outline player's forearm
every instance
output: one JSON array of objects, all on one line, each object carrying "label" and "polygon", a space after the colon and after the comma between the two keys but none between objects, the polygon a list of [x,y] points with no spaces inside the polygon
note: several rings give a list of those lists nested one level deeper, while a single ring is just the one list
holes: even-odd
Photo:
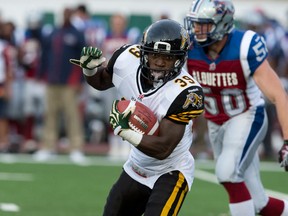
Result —
[{"label": "player's forearm", "polygon": [[286,93],[283,97],[279,97],[276,101],[275,103],[278,119],[281,126],[283,137],[284,140],[288,140],[288,117],[287,113],[288,101],[288,97]]},{"label": "player's forearm", "polygon": [[185,131],[186,125],[182,124],[177,124],[169,120],[170,119],[163,118],[160,123],[160,128],[159,135],[155,136],[145,135],[142,137],[140,144],[136,147],[145,154],[151,157],[153,157],[157,159],[162,160],[166,159],[173,151],[180,142],[183,137]]},{"label": "player's forearm", "polygon": [[174,144],[172,144],[168,141],[166,140],[162,137],[157,136],[143,135],[143,137],[140,143],[137,147],[138,149],[147,155],[151,157],[153,157],[157,159],[162,160],[166,158],[171,154],[178,143]]},{"label": "player's forearm", "polygon": [[90,76],[88,76],[84,74],[86,80],[89,85],[96,89],[101,91],[104,90],[108,89],[114,86],[112,82],[112,79],[106,71],[106,68],[102,67],[100,67],[94,75]]}]

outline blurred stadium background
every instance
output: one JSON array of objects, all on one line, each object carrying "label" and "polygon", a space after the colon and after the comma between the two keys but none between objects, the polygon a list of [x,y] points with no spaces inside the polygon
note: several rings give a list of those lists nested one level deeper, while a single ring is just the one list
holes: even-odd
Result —
[{"label": "blurred stadium background", "polygon": [[[135,27],[142,31],[154,21],[164,16],[174,19],[182,23],[185,16],[193,0],[147,0],[143,1],[131,0],[54,0],[42,1],[36,0],[24,0],[26,1],[12,0],[6,1],[0,0],[0,20],[11,22],[15,24],[15,35],[17,43],[23,41],[23,32],[27,29],[28,23],[40,21],[37,15],[41,15],[41,19],[43,25],[48,24],[48,25],[57,26],[61,24],[63,8],[68,7],[76,7],[81,4],[86,6],[88,11],[93,18],[104,21],[109,29],[109,20],[112,15],[118,13],[127,15],[128,19],[128,28]],[[277,35],[282,35],[288,32],[288,0],[233,0],[236,10],[235,14],[236,26],[247,28],[248,24],[254,25],[256,31],[262,31],[266,24],[255,11],[259,11],[270,19],[275,20],[281,24],[281,30],[279,31],[277,26],[272,30],[276,32],[269,41],[274,50],[279,50],[280,42],[275,42]],[[278,149],[281,144],[278,132],[272,137],[276,144],[275,149]],[[100,146],[105,148],[95,149],[101,154],[107,152],[107,146]],[[286,72],[279,72],[284,67],[288,67],[281,62],[281,69],[276,71],[281,75]],[[86,140],[91,139],[91,134],[87,134]],[[288,51],[284,51],[287,57]],[[283,39],[282,45],[286,43]],[[97,94],[93,90],[92,94]],[[93,125],[97,127],[97,122]],[[35,130],[42,131],[36,128]],[[281,59],[282,62],[286,61]],[[109,110],[110,106],[106,109]]]},{"label": "blurred stadium background", "polygon": [[[80,166],[70,163],[68,156],[62,153],[67,153],[67,145],[62,141],[57,149],[60,154],[54,160],[44,163],[37,163],[27,154],[22,153],[9,155],[0,155],[0,215],[7,216],[13,215],[24,216],[100,216],[103,208],[108,191],[120,172],[124,160],[116,160],[105,157],[109,147],[106,143],[87,143],[85,151],[89,157],[89,163],[84,166]],[[165,15],[182,23],[183,19],[191,4],[192,0],[148,0],[142,1],[130,0],[10,0],[0,0],[0,19],[11,21],[16,25],[16,29],[21,31],[27,27],[27,20],[30,15],[35,13],[42,13],[46,24],[58,25],[61,20],[63,8],[68,7],[75,7],[80,4],[85,4],[91,15],[108,22],[111,15],[120,12],[130,16],[129,27],[136,26],[142,30],[153,21],[159,19],[161,15]],[[194,185],[183,207],[180,216],[229,216],[228,208],[225,204],[227,197],[222,188],[217,185],[213,173],[214,163],[210,160],[204,160],[208,155],[198,155],[196,162],[196,176]],[[254,17],[252,11],[259,8],[269,17],[280,22],[287,33],[288,25],[288,0],[233,0],[236,10],[235,17],[239,25],[245,20],[253,21]],[[287,198],[288,189],[284,183],[288,181],[288,177],[278,165],[276,152],[283,143],[276,124],[276,132],[273,136],[274,154],[270,162],[261,162],[261,173],[265,188],[276,196]],[[201,151],[210,144],[206,143],[205,147],[200,147],[195,151]],[[274,116],[271,121],[276,121]]]},{"label": "blurred stadium background", "polygon": [[[41,0],[24,0],[26,1],[12,0],[6,1],[4,0],[0,0],[1,3],[0,12],[3,17],[13,20],[21,27],[25,26],[25,18],[33,11],[43,12],[49,14],[53,13],[57,17],[65,6],[75,6],[79,4],[86,4],[90,12],[97,14],[109,14],[121,11],[129,14],[140,15],[148,15],[155,19],[159,17],[161,13],[167,13],[171,18],[182,22],[183,18],[192,2],[192,0],[147,0],[143,1],[135,0],[71,0],[51,0],[47,1]],[[275,18],[280,21],[286,28],[288,24],[288,0],[233,0],[236,9],[235,16],[237,20],[249,16],[250,11],[255,8],[260,8],[264,10],[267,15]]]}]

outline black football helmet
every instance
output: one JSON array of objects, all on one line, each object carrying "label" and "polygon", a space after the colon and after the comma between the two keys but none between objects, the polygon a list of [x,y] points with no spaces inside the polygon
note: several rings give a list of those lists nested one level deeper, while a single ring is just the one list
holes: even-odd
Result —
[{"label": "black football helmet", "polygon": [[[185,28],[175,21],[168,19],[163,19],[151,24],[143,34],[142,40],[140,46],[140,62],[141,72],[144,77],[149,80],[154,84],[158,82],[164,83],[172,79],[179,74],[187,58],[187,52],[189,48],[190,44],[190,39],[188,33]],[[149,53],[154,53],[158,54],[171,55],[175,56],[177,59],[174,64],[174,67],[169,70],[162,71],[165,77],[162,77],[158,80],[154,77],[149,65],[148,56]]]}]

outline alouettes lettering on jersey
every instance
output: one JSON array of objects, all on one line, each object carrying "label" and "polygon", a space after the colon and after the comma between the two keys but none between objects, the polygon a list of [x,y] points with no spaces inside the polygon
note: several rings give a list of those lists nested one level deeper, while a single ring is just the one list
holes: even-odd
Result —
[{"label": "alouettes lettering on jersey", "polygon": [[227,43],[215,60],[210,59],[204,52],[203,48],[196,47],[189,51],[187,64],[189,72],[201,85],[205,94],[205,117],[210,120],[220,125],[234,116],[244,112],[252,106],[264,105],[264,101],[261,92],[255,83],[252,77],[257,68],[259,67],[266,58],[268,53],[264,39],[253,31],[245,31],[234,30],[228,37]]},{"label": "alouettes lettering on jersey", "polygon": [[190,186],[192,182],[191,170],[193,165],[193,158],[189,152],[192,139],[192,134],[191,130],[192,122],[190,120],[201,114],[204,108],[204,98],[202,89],[198,82],[189,75],[186,71],[182,70],[180,74],[172,80],[168,82],[156,89],[145,92],[141,83],[141,71],[139,70],[140,62],[140,51],[138,45],[126,45],[115,51],[108,64],[108,71],[113,74],[113,83],[120,95],[126,99],[138,100],[150,108],[155,114],[160,122],[163,118],[167,118],[172,121],[187,125],[183,138],[168,158],[160,160],[154,158],[146,155],[133,146],[128,160],[124,166],[125,171],[133,178],[150,187],[152,187],[156,179],[150,178],[151,181],[148,180],[150,175],[161,174],[174,170],[178,170],[182,171]]}]

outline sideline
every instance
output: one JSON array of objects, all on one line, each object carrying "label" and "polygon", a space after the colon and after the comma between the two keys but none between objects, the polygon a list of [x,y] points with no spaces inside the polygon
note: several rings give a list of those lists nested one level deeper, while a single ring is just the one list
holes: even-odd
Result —
[{"label": "sideline", "polygon": [[24,173],[14,173],[0,172],[0,181],[33,181],[34,179],[33,175]]},{"label": "sideline", "polygon": [[[44,162],[38,162],[32,159],[32,155],[28,154],[2,154],[0,157],[0,163],[11,164],[17,163],[30,164],[45,164],[49,165],[53,164],[58,165],[80,165],[74,163],[70,160],[68,155],[55,155],[52,160]],[[80,166],[122,166],[125,162],[126,158],[116,157],[112,158],[107,156],[88,155],[86,164]],[[283,170],[277,162],[262,162],[261,160],[260,167],[260,171],[279,172],[284,172]],[[214,169],[215,164],[213,160],[199,160],[195,159],[196,169]]]},{"label": "sideline", "polygon": [[74,163],[70,160],[68,155],[53,155],[53,159],[43,162],[35,161],[32,156],[33,155],[27,154],[4,154],[0,155],[0,163],[9,164],[21,163],[24,164],[33,164],[54,165],[69,165],[76,166],[74,165],[81,166],[122,166],[126,160],[122,158],[110,158],[106,156],[87,156],[87,162],[84,163],[86,164],[78,164]]}]

